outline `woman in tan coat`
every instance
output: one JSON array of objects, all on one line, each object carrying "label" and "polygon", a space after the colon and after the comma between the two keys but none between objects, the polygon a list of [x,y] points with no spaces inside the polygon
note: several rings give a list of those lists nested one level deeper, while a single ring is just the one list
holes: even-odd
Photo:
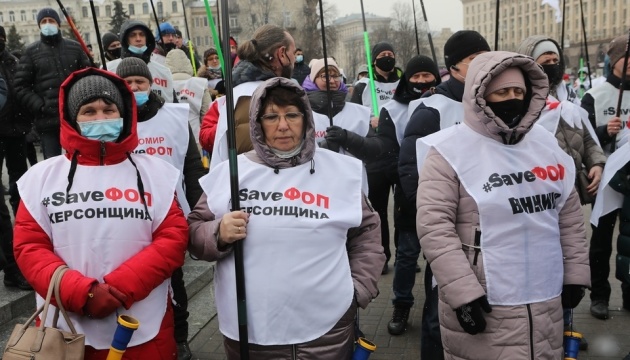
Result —
[{"label": "woman in tan coat", "polygon": [[422,139],[418,144],[419,172],[417,227],[422,247],[434,273],[440,292],[439,314],[445,359],[562,359],[563,320],[562,306],[573,308],[580,302],[590,278],[584,222],[578,196],[574,189],[575,163],[558,145],[553,135],[535,123],[543,109],[548,91],[547,76],[530,57],[507,52],[492,52],[478,55],[469,66],[463,99],[464,115],[463,123]]}]

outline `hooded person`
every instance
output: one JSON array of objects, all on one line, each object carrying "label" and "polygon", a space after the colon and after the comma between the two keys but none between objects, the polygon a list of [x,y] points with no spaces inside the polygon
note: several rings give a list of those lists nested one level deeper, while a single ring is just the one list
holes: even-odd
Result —
[{"label": "hooded person", "polygon": [[[418,178],[418,171],[416,153],[416,144],[418,139],[455,125],[463,115],[462,99],[467,72],[470,62],[481,53],[490,51],[490,47],[482,35],[475,31],[463,30],[455,33],[448,39],[444,46],[444,60],[450,74],[450,78],[423,94],[423,98],[411,101],[407,111],[409,118],[400,147],[398,167],[400,185],[409,204],[416,204]],[[438,318],[438,287],[432,280],[431,264],[427,263],[425,269],[425,303],[423,307],[421,347],[421,357],[438,360],[444,358]],[[393,325],[402,321],[391,321]],[[405,319],[399,317],[391,320]]]},{"label": "hooded person", "polygon": [[[238,51],[239,63],[232,71],[234,102],[234,116],[236,131],[236,145],[237,153],[246,152],[254,148],[248,135],[249,104],[253,91],[265,80],[275,77],[291,78],[292,71],[295,60],[295,41],[289,32],[275,25],[267,24],[257,29],[249,40],[240,44]],[[227,133],[227,112],[225,108],[225,99],[220,99],[212,104],[202,123],[200,133],[200,143],[203,149],[212,153],[210,169],[228,158]]]},{"label": "hooded person", "polygon": [[[172,306],[169,300],[169,278],[174,270],[183,265],[187,239],[187,223],[174,195],[179,172],[171,165],[155,157],[132,153],[138,144],[136,109],[132,94],[123,80],[106,71],[90,68],[71,74],[62,85],[60,91],[61,143],[67,154],[45,160],[30,168],[18,183],[23,199],[16,217],[14,250],[17,262],[36,292],[38,306],[42,304],[53,274],[59,266],[66,265],[70,268],[63,276],[60,286],[60,298],[77,332],[85,335],[85,359],[105,357],[109,351],[118,312],[123,312],[139,320],[143,324],[134,334],[124,356],[129,359],[156,358],[176,352],[173,330]],[[50,309],[46,326],[52,326],[54,309]],[[65,331],[71,331],[63,320],[58,326]]]},{"label": "hooded person", "polygon": [[212,101],[210,93],[207,87],[207,83],[204,79],[197,77],[193,77],[193,70],[190,61],[184,52],[178,48],[169,52],[166,57],[166,64],[173,74],[174,86],[179,103],[187,103],[189,106],[189,124],[192,130],[196,144],[199,144],[199,133],[201,121],[205,115]]},{"label": "hooded person", "polygon": [[61,20],[57,12],[51,8],[43,8],[37,14],[37,22],[40,32],[40,39],[27,46],[18,64],[14,79],[16,99],[23,109],[28,109],[31,115],[31,119],[40,138],[44,159],[61,154],[61,148],[59,136],[60,121],[59,114],[59,88],[63,81],[73,72],[92,65],[87,55],[77,41],[63,38],[60,28]]},{"label": "hooded person", "polygon": [[102,45],[105,50],[105,56],[108,61],[112,61],[121,58],[122,50],[122,46],[120,41],[117,35],[110,32],[106,32],[102,37]]},{"label": "hooded person", "polygon": [[[563,332],[562,307],[576,308],[590,283],[588,245],[579,198],[574,188],[575,167],[572,160],[558,145],[553,135],[535,124],[546,102],[548,83],[546,74],[530,57],[508,52],[496,51],[478,55],[469,65],[463,97],[464,115],[459,124],[419,140],[417,151],[420,178],[417,191],[417,228],[421,244],[439,287],[439,318],[445,358],[479,360],[510,358],[560,359],[563,355]],[[525,169],[533,169],[524,173],[524,181],[509,181],[497,174],[519,173]]]},{"label": "hooded person", "polygon": [[120,40],[122,48],[121,58],[107,62],[107,70],[116,74],[117,67],[124,58],[133,57],[141,59],[147,64],[153,78],[151,90],[163,98],[166,102],[171,103],[175,101],[175,97],[172,74],[169,68],[164,65],[165,57],[154,53],[156,46],[156,41],[148,26],[143,22],[136,20],[127,20],[121,25],[120,32]]},{"label": "hooded person", "polygon": [[[233,242],[244,239],[245,285],[249,297],[257,300],[247,304],[250,357],[258,359],[289,358],[296,352],[307,358],[351,359],[353,350],[355,318],[357,306],[365,308],[378,293],[377,282],[384,257],[380,243],[378,218],[361,192],[361,164],[358,160],[316,147],[313,115],[305,91],[292,80],[276,77],[261,83],[252,95],[250,109],[250,134],[254,149],[237,157],[240,187],[251,189],[240,205],[253,210],[249,213],[229,210],[229,193],[223,190],[229,183],[229,163],[222,162],[200,181],[205,193],[189,217],[191,232],[190,252],[203,260],[217,261],[216,283],[217,309],[227,360],[240,359],[235,294]],[[288,183],[298,189],[308,189],[331,201],[319,207],[308,200],[296,207],[295,198],[284,194]],[[280,209],[310,211],[309,215],[296,217],[282,216]],[[262,189],[281,196],[273,199],[256,195]],[[337,179],[334,189],[327,185],[332,177]],[[268,284],[274,284],[274,291],[269,291]]]}]

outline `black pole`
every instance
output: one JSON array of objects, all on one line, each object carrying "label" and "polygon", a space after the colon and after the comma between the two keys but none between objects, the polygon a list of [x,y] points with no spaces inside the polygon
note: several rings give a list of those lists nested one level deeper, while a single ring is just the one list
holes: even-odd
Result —
[{"label": "black pole", "polygon": [[498,50],[499,38],[499,29],[500,13],[499,15],[500,9],[500,0],[496,0],[495,17],[495,41],[494,48],[496,52]]},{"label": "black pole", "polygon": [[592,87],[592,81],[590,65],[590,61],[588,51],[588,45],[587,41],[585,25],[585,21],[583,7],[583,0],[580,0],[580,7],[582,26],[583,35],[584,47],[585,54],[587,67],[588,81],[590,87]]},{"label": "black pole", "polygon": [[73,21],[71,17],[60,0],[56,0],[56,1],[62,12],[66,18],[71,29],[77,41],[80,45],[83,50],[90,61],[91,65],[96,68],[96,66],[88,48],[81,36]]},{"label": "black pole", "polygon": [[99,28],[96,15],[95,12],[95,7],[93,1],[94,0],[90,0],[90,6],[92,14],[93,20],[94,25],[97,39],[97,43],[99,48],[100,55],[102,63],[102,68],[107,71],[106,60],[104,50],[102,42]]},{"label": "black pole", "polygon": [[418,56],[420,54],[419,47],[419,41],[417,24],[416,15],[415,4],[415,0],[412,0],[412,6],[414,21],[414,26],[416,42],[417,52]]},{"label": "black pole", "polygon": [[[566,0],[563,0],[562,20],[561,31],[561,35],[560,46],[561,48],[560,50],[563,54],[564,52],[565,30],[565,23],[566,15],[565,17],[566,11]],[[562,62],[565,59],[561,59]]]},{"label": "black pole", "polygon": [[189,41],[191,41],[191,38],[188,24],[187,19],[186,10],[184,0],[181,1],[182,4],[182,8],[184,16],[185,25],[187,36]]},{"label": "black pole", "polygon": [[150,0],[150,2],[155,21],[156,21],[157,32],[159,37],[163,44],[164,44],[162,36],[159,25],[160,25],[153,1],[154,0]]},{"label": "black pole", "polygon": [[[222,32],[221,34],[222,28],[222,20],[220,15],[219,17],[220,12],[219,1],[216,2],[217,14],[217,29],[219,37],[220,40],[222,37]],[[229,47],[228,49],[224,49],[224,51],[231,52]],[[220,47],[220,44],[216,44],[217,47]]]},{"label": "black pole", "polygon": [[[621,80],[619,88],[619,93],[617,105],[616,110],[616,117],[620,117],[621,113],[621,108],[625,86],[625,84],[627,77],[626,72],[627,74],[628,63],[630,55],[630,31],[629,29],[628,38],[626,43],[624,60],[621,77]],[[616,135],[613,135],[610,147],[610,152],[613,153],[616,149]],[[614,67],[614,64],[611,64],[611,68]]]},{"label": "black pole", "polygon": [[328,105],[329,105],[327,110],[330,126],[333,126],[333,105],[332,96],[330,88],[330,80],[328,74],[328,63],[326,42],[325,33],[325,28],[323,10],[323,0],[319,0],[320,16],[321,29],[323,50],[324,62],[324,70],[327,94]]},{"label": "black pole", "polygon": [[421,7],[423,14],[424,21],[427,27],[427,35],[432,55],[435,64],[438,65],[437,59],[430,29],[428,22],[423,0],[420,0]]},{"label": "black pole", "polygon": [[[232,211],[240,211],[239,189],[238,168],[236,146],[236,138],[234,114],[234,107],[232,75],[232,65],[229,51],[223,52],[225,71],[224,75],[227,118],[227,125],[228,157],[230,173],[231,201]],[[243,241],[237,241],[233,243],[236,280],[236,289],[238,316],[240,360],[249,360],[248,331],[245,280],[243,254]],[[228,7],[228,0],[221,0],[221,11],[223,31],[223,44],[225,50],[230,48],[229,16]]]}]

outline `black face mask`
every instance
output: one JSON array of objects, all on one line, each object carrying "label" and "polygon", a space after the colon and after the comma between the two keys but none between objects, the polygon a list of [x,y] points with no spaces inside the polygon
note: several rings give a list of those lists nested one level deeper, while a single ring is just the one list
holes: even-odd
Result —
[{"label": "black face mask", "polygon": [[511,99],[506,101],[496,102],[486,102],[487,106],[492,110],[494,114],[498,117],[510,128],[514,128],[519,124],[523,114],[524,100],[518,99]]},{"label": "black face mask", "polygon": [[176,49],[177,47],[175,43],[167,43],[162,45],[166,53],[170,52],[172,50]]},{"label": "black face mask", "polygon": [[6,42],[4,41],[0,41],[0,52],[3,52],[4,51],[6,46]]},{"label": "black face mask", "polygon": [[395,65],[395,59],[392,57],[386,56],[375,60],[375,63],[378,68],[385,72],[389,72],[394,69]]},{"label": "black face mask", "polygon": [[544,71],[548,78],[550,88],[554,88],[561,83],[563,75],[560,66],[560,64],[550,64],[546,65],[541,65]]},{"label": "black face mask", "polygon": [[407,87],[410,93],[420,96],[421,95],[432,87],[436,85],[436,81],[431,81],[433,82],[421,83],[416,83],[408,82]]},{"label": "black face mask", "polygon": [[121,57],[121,52],[122,48],[116,48],[114,49],[108,50],[107,52],[110,56],[111,59],[117,59]]}]

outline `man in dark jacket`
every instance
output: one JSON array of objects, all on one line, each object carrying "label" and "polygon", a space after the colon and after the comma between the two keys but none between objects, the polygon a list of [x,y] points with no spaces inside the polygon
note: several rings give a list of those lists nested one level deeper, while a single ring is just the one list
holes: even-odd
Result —
[{"label": "man in dark jacket", "polygon": [[103,47],[105,50],[105,57],[107,61],[112,61],[121,57],[121,43],[117,35],[110,32],[108,32],[103,35],[102,40]]},{"label": "man in dark jacket", "polygon": [[[470,62],[479,54],[491,50],[487,42],[477,31],[463,30],[455,33],[447,41],[444,47],[445,63],[450,73],[450,78],[422,96],[429,98],[433,96],[442,101],[431,106],[421,103],[413,112],[406,127],[400,149],[399,160],[399,169],[400,183],[404,193],[409,202],[415,204],[419,177],[417,168],[416,145],[417,139],[434,133],[453,124],[447,121],[456,117],[452,111],[463,110],[461,103],[464,90],[464,83]],[[425,292],[426,298],[423,311],[422,324],[421,357],[431,359],[443,359],[443,353],[438,316],[438,288],[432,286],[432,271],[427,263],[425,274]]]},{"label": "man in dark jacket", "polygon": [[[13,78],[17,65],[17,59],[6,50],[6,33],[4,27],[0,26],[0,82],[5,85],[0,97],[4,98],[4,106],[0,106],[0,151],[4,154],[9,177],[9,186],[10,202],[15,214],[20,200],[16,182],[27,170],[25,151],[25,144],[24,135],[29,129],[29,125],[24,122],[19,122],[19,115],[14,102],[15,96],[13,85]],[[13,234],[10,214],[4,198],[4,189],[0,185],[0,269],[4,270],[4,285],[8,287],[17,287],[24,290],[32,289],[21,273],[15,261],[12,245],[13,241]]]},{"label": "man in dark jacket", "polygon": [[61,147],[59,137],[59,129],[60,131],[58,94],[61,83],[73,72],[91,65],[87,55],[76,41],[63,38],[59,27],[61,20],[56,11],[51,8],[43,8],[37,15],[37,20],[41,33],[41,38],[27,47],[19,62],[15,79],[15,88],[20,105],[32,113],[36,130],[39,133],[44,159],[61,154]]},{"label": "man in dark jacket", "polygon": [[302,85],[306,77],[310,75],[311,70],[309,66],[305,63],[302,49],[297,48],[295,54],[295,60],[293,72],[293,78],[301,85]]},{"label": "man in dark jacket", "polygon": [[6,82],[7,88],[7,98],[5,106],[0,111],[0,152],[4,156],[9,177],[9,187],[10,203],[15,214],[20,201],[20,197],[17,188],[16,181],[27,171],[25,139],[25,135],[30,129],[30,124],[20,112],[20,108],[16,102],[16,97],[14,85],[14,77],[17,67],[18,60],[5,49],[6,39],[6,35],[4,27],[0,26],[0,77]]}]

